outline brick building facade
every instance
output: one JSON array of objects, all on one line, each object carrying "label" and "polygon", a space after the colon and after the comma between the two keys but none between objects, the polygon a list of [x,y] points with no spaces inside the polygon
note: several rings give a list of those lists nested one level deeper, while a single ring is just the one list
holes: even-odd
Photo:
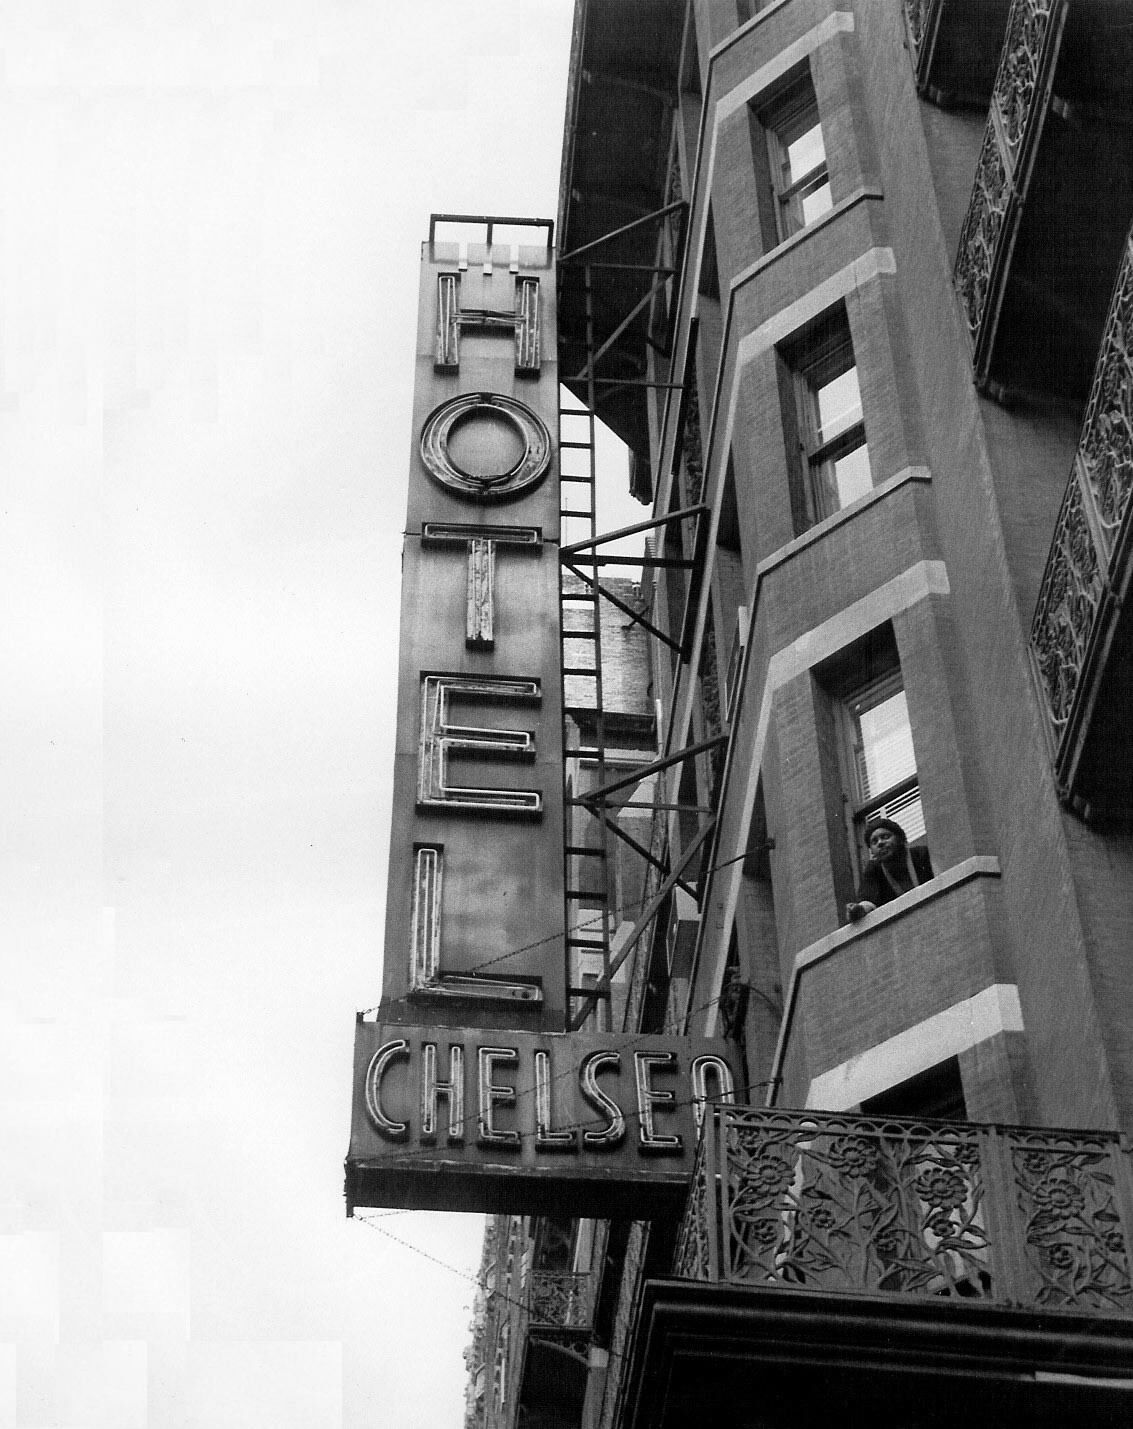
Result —
[{"label": "brick building facade", "polygon": [[[577,0],[558,231],[560,369],[633,450],[633,488],[663,521],[641,587],[650,617],[673,641],[650,640],[648,680],[659,705],[651,848],[643,901],[698,836],[703,845],[639,942],[623,978],[642,991],[610,1002],[629,1030],[731,1036],[744,1072],[739,1108],[707,1112],[701,1164],[682,1225],[616,1223],[558,1238],[562,1275],[590,1275],[586,1335],[522,1320],[510,1334],[514,1388],[505,1403],[481,1396],[468,1425],[671,1426],[721,1415],[737,1425],[808,1424],[835,1412],[854,1422],[1125,1422],[1133,1407],[1133,957],[1133,770],[1127,724],[1133,632],[1127,604],[1133,474],[1133,33],[1124,4],[1098,0]],[[851,923],[846,914],[869,860],[863,830],[884,815],[930,856],[933,876]],[[540,1246],[543,1223],[514,1221],[513,1231]]]}]

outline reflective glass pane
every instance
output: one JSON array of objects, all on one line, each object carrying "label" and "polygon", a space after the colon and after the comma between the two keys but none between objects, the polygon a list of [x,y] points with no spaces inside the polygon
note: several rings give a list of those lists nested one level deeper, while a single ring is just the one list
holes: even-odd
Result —
[{"label": "reflective glass pane", "polygon": [[792,185],[826,161],[820,123],[816,121],[796,138],[786,143],[787,171],[787,182]]},{"label": "reflective glass pane", "polygon": [[800,197],[801,212],[804,226],[813,222],[831,209],[832,199],[829,181],[823,175],[814,188],[803,192]]},{"label": "reflective glass pane", "polygon": [[872,488],[872,479],[867,447],[864,443],[834,460],[834,483],[837,493],[838,509],[844,507],[865,494]]},{"label": "reflective glass pane", "polygon": [[852,366],[845,371],[816,389],[818,416],[819,439],[823,444],[861,419],[861,402],[856,367]]},{"label": "reflective glass pane", "polygon": [[857,769],[861,799],[867,799],[916,772],[916,766],[905,692],[900,690],[866,707],[853,706],[858,736],[856,751]]}]

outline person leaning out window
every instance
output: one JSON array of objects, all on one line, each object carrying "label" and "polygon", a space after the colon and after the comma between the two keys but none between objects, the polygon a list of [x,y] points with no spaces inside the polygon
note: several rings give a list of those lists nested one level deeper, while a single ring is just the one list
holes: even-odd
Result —
[{"label": "person leaning out window", "polygon": [[909,847],[903,828],[893,820],[881,818],[870,821],[864,833],[869,856],[857,890],[856,901],[846,904],[846,914],[849,922],[856,922],[872,911],[931,879],[933,872],[928,850],[922,847]]}]

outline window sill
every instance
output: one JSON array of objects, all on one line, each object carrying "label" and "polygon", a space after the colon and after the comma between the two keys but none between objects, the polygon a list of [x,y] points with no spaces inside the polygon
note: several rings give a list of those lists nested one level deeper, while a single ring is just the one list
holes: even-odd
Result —
[{"label": "window sill", "polygon": [[820,521],[792,540],[779,548],[757,565],[756,572],[757,580],[775,568],[823,538],[831,531],[851,520],[898,488],[910,482],[931,482],[931,472],[925,466],[911,466],[884,481],[845,507]]},{"label": "window sill", "polygon": [[924,884],[879,907],[857,922],[842,927],[796,954],[792,978],[793,984],[804,969],[824,960],[845,945],[889,922],[898,920],[912,911],[965,883],[981,877],[999,878],[1001,874],[999,859],[993,856],[979,855],[967,859],[937,875]]},{"label": "window sill", "polygon": [[728,287],[733,296],[738,290],[773,263],[779,260],[802,242],[840,217],[851,208],[866,200],[884,200],[883,190],[875,186],[865,186],[857,189],[835,204],[823,215],[785,239],[735,276]]},{"label": "window sill", "polygon": [[858,922],[842,927],[799,952],[794,959],[775,1051],[767,1100],[768,1105],[774,1104],[788,1039],[793,1025],[801,976],[805,970],[823,961],[850,944],[891,922],[895,922],[924,905],[962,885],[980,878],[1001,878],[999,858],[986,855],[976,855],[960,862],[917,888],[878,908]]}]

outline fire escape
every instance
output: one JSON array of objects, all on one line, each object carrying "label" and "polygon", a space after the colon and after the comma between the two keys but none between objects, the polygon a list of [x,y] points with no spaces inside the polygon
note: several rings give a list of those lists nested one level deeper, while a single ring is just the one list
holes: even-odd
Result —
[{"label": "fire escape", "polygon": [[[619,824],[616,809],[649,807],[656,827],[668,813],[689,812],[687,804],[657,796],[644,804],[624,801],[642,780],[665,774],[720,743],[720,736],[669,752],[623,775],[610,766],[602,666],[602,615],[624,617],[681,658],[687,657],[707,529],[707,506],[697,503],[619,529],[599,532],[595,424],[607,413],[624,429],[627,393],[638,412],[648,392],[673,394],[684,405],[692,369],[669,381],[675,290],[684,250],[687,204],[678,200],[560,256],[559,263],[561,349],[567,357],[562,381],[578,405],[563,405],[560,416],[563,543],[561,547],[564,718],[573,719],[588,733],[585,742],[566,741],[565,813],[567,993],[571,1028],[580,1027],[611,995],[612,983],[677,887],[696,898],[689,872],[711,832],[711,821],[704,822],[672,863],[655,849],[663,837],[643,843]],[[607,573],[621,568],[686,573],[686,617],[675,634],[649,618],[643,601],[631,602],[610,584]],[[615,954],[611,947],[611,861],[616,838],[652,867],[654,885]],[[644,553],[636,557],[611,548],[631,536],[647,536]],[[592,959],[598,973],[586,984],[578,978],[579,954]]]}]

